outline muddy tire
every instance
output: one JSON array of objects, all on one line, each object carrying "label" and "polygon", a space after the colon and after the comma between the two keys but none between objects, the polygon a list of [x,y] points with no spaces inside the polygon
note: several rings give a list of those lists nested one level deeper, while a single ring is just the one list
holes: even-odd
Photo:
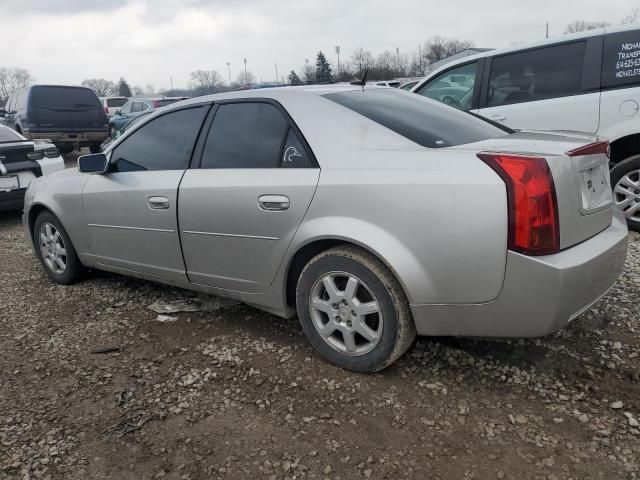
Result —
[{"label": "muddy tire", "polygon": [[416,330],[407,299],[399,283],[387,267],[370,253],[353,246],[338,246],[319,254],[310,260],[301,273],[297,283],[296,300],[298,315],[304,332],[313,347],[329,362],[351,371],[365,373],[377,372],[387,367],[405,353],[415,339]]}]

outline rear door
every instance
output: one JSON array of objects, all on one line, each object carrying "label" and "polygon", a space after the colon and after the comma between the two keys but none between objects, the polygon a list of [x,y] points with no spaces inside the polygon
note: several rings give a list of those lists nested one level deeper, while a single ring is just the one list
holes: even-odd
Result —
[{"label": "rear door", "polygon": [[62,131],[66,132],[81,131],[98,131],[106,129],[107,119],[101,103],[95,93],[90,88],[55,86],[34,86],[31,91],[30,104],[30,111],[35,114],[33,123],[37,123],[37,129],[49,131]]},{"label": "rear door", "polygon": [[169,112],[152,120],[123,140],[111,153],[109,173],[102,175],[90,175],[85,184],[83,192],[83,214],[89,230],[91,252],[99,263],[103,265],[163,278],[182,281],[186,280],[180,245],[177,220],[178,186],[190,159],[196,140],[209,107],[204,105]]},{"label": "rear door", "polygon": [[206,136],[202,136],[200,166],[187,171],[180,185],[179,219],[183,252],[190,282],[236,291],[255,293],[265,291],[271,283],[289,245],[308,208],[315,191],[320,171],[300,133],[280,106],[270,101],[226,102],[218,106]]},{"label": "rear door", "polygon": [[599,121],[599,77],[596,73],[599,69],[599,56],[601,52],[602,36],[594,38],[521,51],[492,57],[485,68],[487,72],[481,94],[479,114],[515,129],[568,130],[596,133]]}]

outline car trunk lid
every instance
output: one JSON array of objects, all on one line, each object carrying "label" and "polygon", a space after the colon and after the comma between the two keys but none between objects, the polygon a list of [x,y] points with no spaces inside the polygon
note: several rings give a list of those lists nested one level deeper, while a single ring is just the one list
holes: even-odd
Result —
[{"label": "car trunk lid", "polygon": [[560,236],[560,249],[565,249],[591,238],[610,226],[614,207],[608,165],[610,160],[603,149],[582,149],[587,145],[593,144],[597,137],[590,135],[564,132],[548,133],[521,131],[505,137],[460,146],[451,148],[469,150],[478,153],[484,152],[521,155],[541,157],[545,159],[551,172],[556,191]]}]

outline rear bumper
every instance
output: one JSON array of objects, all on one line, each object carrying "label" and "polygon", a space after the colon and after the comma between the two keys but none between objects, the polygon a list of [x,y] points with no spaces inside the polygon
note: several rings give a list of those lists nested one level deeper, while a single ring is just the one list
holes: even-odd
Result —
[{"label": "rear bumper", "polygon": [[108,136],[108,130],[103,131],[87,132],[30,132],[26,134],[32,139],[46,139],[51,140],[52,143],[56,144],[78,144],[85,145],[93,143],[102,143]]},{"label": "rear bumper", "polygon": [[512,252],[508,252],[504,286],[498,298],[491,303],[471,305],[411,305],[418,333],[422,335],[442,335],[496,337],[539,337],[563,328],[603,296],[616,281],[624,265],[627,249],[627,226],[623,215],[616,210],[610,227],[589,240],[556,254],[540,257],[529,257]]},{"label": "rear bumper", "polygon": [[6,191],[0,190],[0,211],[22,210],[24,206],[24,199],[27,188],[22,188]]}]

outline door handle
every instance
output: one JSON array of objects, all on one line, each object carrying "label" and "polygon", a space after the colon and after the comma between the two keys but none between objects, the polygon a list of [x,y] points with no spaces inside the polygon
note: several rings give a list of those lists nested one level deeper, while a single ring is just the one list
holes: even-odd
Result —
[{"label": "door handle", "polygon": [[148,198],[148,204],[151,209],[168,209],[170,205],[168,198],[163,196],[152,196]]},{"label": "door handle", "polygon": [[290,201],[288,197],[283,195],[261,195],[258,199],[259,208],[266,211],[284,211],[290,208]]},{"label": "door handle", "polygon": [[501,115],[493,115],[492,114],[491,119],[499,122],[501,121],[505,121],[507,118],[505,116]]}]

